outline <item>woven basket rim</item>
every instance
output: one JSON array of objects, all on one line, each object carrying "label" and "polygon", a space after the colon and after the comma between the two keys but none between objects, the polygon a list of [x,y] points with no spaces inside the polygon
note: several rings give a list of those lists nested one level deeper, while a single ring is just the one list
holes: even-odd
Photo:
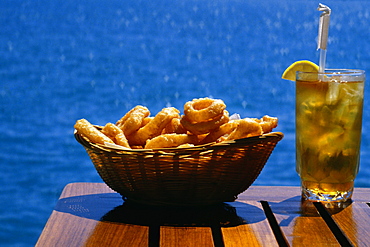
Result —
[{"label": "woven basket rim", "polygon": [[[285,135],[281,132],[272,132],[256,136],[239,139],[227,141],[219,142],[220,143],[213,142],[205,144],[188,147],[179,147],[167,148],[145,149],[130,149],[117,145],[105,145],[93,143],[89,141],[80,134],[75,130],[74,135],[77,141],[85,147],[94,149],[98,149],[107,152],[123,153],[127,154],[128,153],[136,154],[141,153],[175,153],[185,151],[183,152],[194,151],[202,151],[214,148],[219,148],[232,146],[237,145],[243,145],[256,142],[265,141],[265,139],[276,139],[281,140]],[[101,127],[100,125],[96,127]]]}]

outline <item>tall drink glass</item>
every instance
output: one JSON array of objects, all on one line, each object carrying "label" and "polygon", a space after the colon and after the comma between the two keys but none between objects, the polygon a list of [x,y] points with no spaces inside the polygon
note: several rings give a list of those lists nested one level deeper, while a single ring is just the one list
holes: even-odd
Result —
[{"label": "tall drink glass", "polygon": [[313,201],[334,202],[345,202],[351,198],[354,186],[354,181],[359,169],[360,151],[365,74],[363,70],[331,69],[321,73],[297,72],[296,77],[296,169],[301,179],[302,195],[304,199]]}]

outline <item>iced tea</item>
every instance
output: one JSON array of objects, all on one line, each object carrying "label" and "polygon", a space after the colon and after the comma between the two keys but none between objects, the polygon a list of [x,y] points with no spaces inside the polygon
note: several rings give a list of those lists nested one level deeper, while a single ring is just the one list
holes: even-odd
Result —
[{"label": "iced tea", "polygon": [[354,181],[359,169],[360,148],[364,86],[365,76],[363,71],[343,70],[327,71],[321,74],[297,72],[296,89],[296,169],[301,178],[303,195],[307,199],[325,201],[345,201],[350,199],[353,191]]}]

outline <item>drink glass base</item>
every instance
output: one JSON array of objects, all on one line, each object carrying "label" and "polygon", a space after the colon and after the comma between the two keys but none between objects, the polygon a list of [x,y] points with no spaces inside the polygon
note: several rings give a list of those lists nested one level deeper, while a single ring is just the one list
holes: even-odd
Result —
[{"label": "drink glass base", "polygon": [[329,203],[334,202],[345,202],[351,199],[353,192],[353,187],[345,191],[337,191],[328,193],[328,192],[318,189],[310,189],[302,185],[302,196],[304,200],[313,201],[325,202]]}]

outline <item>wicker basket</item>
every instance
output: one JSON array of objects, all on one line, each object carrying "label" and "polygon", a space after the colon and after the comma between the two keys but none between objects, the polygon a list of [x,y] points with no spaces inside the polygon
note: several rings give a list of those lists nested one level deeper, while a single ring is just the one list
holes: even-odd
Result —
[{"label": "wicker basket", "polygon": [[188,148],[171,148],[151,150],[121,150],[91,143],[76,132],[74,137],[83,145],[91,159],[97,171],[103,180],[110,188],[119,193],[127,200],[153,205],[182,206],[191,206],[206,205],[235,200],[239,194],[246,190],[257,178],[277,143],[284,137],[280,131],[262,135],[262,136],[246,138],[233,141],[210,144]]}]

